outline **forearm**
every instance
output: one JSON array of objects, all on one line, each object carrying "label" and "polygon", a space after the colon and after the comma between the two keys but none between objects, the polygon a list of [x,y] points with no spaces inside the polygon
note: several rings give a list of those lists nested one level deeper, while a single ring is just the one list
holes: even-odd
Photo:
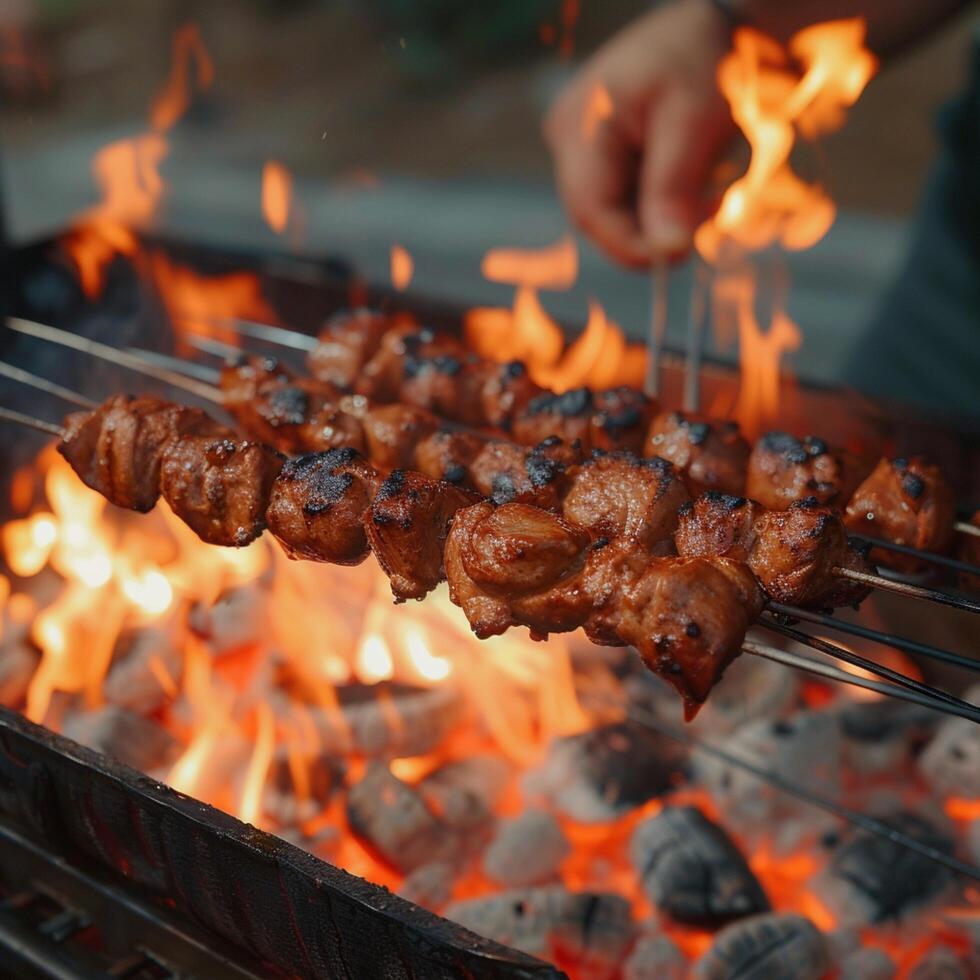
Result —
[{"label": "forearm", "polygon": [[783,41],[802,28],[819,22],[863,15],[868,22],[868,46],[881,56],[887,56],[920,39],[970,5],[971,0],[728,0],[721,5],[728,7],[737,18]]}]

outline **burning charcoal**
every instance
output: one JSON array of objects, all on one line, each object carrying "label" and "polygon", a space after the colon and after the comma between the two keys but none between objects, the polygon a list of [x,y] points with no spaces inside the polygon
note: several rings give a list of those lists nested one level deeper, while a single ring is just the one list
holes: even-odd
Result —
[{"label": "burning charcoal", "polygon": [[443,912],[446,917],[484,936],[533,955],[575,965],[575,976],[597,980],[616,976],[634,934],[629,903],[622,897],[606,893],[572,893],[559,886],[510,891],[452,904]]},{"label": "burning charcoal", "polygon": [[442,765],[425,777],[424,784],[429,792],[438,794],[442,785],[450,786],[457,790],[465,790],[481,799],[487,810],[493,810],[500,799],[512,774],[511,766],[501,757],[485,754],[452,761]]},{"label": "burning charcoal", "polygon": [[544,763],[525,777],[524,788],[528,794],[546,796],[559,812],[582,822],[602,822],[614,819],[672,788],[675,779],[684,767],[687,752],[674,741],[646,727],[630,721],[622,721],[578,734],[553,740]]},{"label": "burning charcoal", "polygon": [[[802,782],[813,791],[832,798],[837,797],[840,767],[840,734],[836,717],[827,712],[801,711],[786,720],[752,722],[739,728],[725,743],[724,748],[728,753],[794,782]],[[740,767],[732,765],[706,753],[695,751],[693,757],[697,774],[726,815],[726,824],[749,832],[799,811],[803,805]]]},{"label": "burning charcoal", "polygon": [[844,958],[840,963],[839,972],[836,976],[837,980],[893,980],[896,972],[895,962],[882,949],[875,947],[866,947],[857,950]]},{"label": "burning charcoal", "polygon": [[735,844],[722,828],[708,819],[695,807],[667,807],[662,812],[640,824],[633,834],[630,845],[630,858],[646,893],[659,908],[678,921],[702,925],[717,925],[728,920],[769,911],[770,905],[764,891]]},{"label": "burning charcoal", "polygon": [[570,851],[570,844],[554,816],[543,810],[528,810],[516,818],[502,822],[495,837],[485,852],[483,862],[487,875],[502,884],[509,886],[538,884],[553,878],[557,873],[561,863]]},{"label": "burning charcoal", "polygon": [[458,690],[448,683],[427,689],[394,682],[373,685],[349,684],[338,688],[337,692],[342,711],[342,718],[332,718],[328,712],[311,708],[325,751],[341,755],[353,751],[370,757],[423,755],[438,746],[459,719],[462,705]]},{"label": "burning charcoal", "polygon": [[67,719],[64,725],[64,735],[99,752],[114,757],[125,764],[144,772],[172,763],[179,753],[179,744],[168,732],[155,722],[127,709],[112,704],[96,710],[80,712]]},{"label": "burning charcoal", "polygon": [[478,790],[472,788],[465,780],[455,781],[452,772],[445,774],[438,769],[415,786],[428,807],[456,832],[460,843],[465,845],[466,850],[471,852],[481,850],[491,836],[494,817],[483,796]]},{"label": "burning charcoal", "polygon": [[263,812],[274,819],[281,827],[311,819],[321,812],[335,790],[342,784],[345,767],[339,759],[319,752],[308,757],[294,757],[291,761],[287,747],[279,746],[272,760],[263,793]]},{"label": "burning charcoal", "polygon": [[398,892],[401,897],[432,911],[439,911],[451,898],[456,876],[456,869],[453,863],[445,861],[439,861],[421,866],[410,873],[403,880]]},{"label": "burning charcoal", "polygon": [[199,603],[195,604],[188,615],[188,626],[201,638],[207,640],[214,654],[219,656],[260,641],[265,634],[267,592],[258,585],[251,584],[226,591],[210,606]]},{"label": "burning charcoal", "polygon": [[688,965],[683,953],[666,935],[653,935],[640,938],[623,967],[623,980],[686,980],[688,973]]},{"label": "burning charcoal", "polygon": [[[854,924],[874,924],[902,920],[941,898],[951,883],[952,873],[942,865],[880,835],[868,832],[859,832],[837,849],[827,867],[813,884],[817,894],[839,920]],[[906,812],[899,812],[884,820],[891,826],[938,850],[952,855],[954,842],[920,816]]]},{"label": "burning charcoal", "polygon": [[347,801],[347,819],[351,831],[382,860],[401,873],[406,873],[434,861],[454,859],[459,849],[459,841],[452,828],[428,807],[421,794],[413,787],[395,777],[382,763],[372,763],[363,778],[349,790]]},{"label": "burning charcoal", "polygon": [[115,646],[112,663],[105,680],[103,691],[106,701],[142,714],[150,714],[165,703],[171,693],[181,684],[183,659],[169,632],[161,629],[146,628],[122,634]]},{"label": "burning charcoal", "polygon": [[976,963],[977,956],[963,958],[949,947],[938,945],[931,949],[918,961],[907,975],[909,980],[975,980],[980,964]]},{"label": "burning charcoal", "polygon": [[819,980],[830,969],[830,960],[824,935],[807,919],[794,914],[770,913],[738,921],[727,926],[718,933],[711,948],[696,964],[693,973],[695,980]]},{"label": "burning charcoal", "polygon": [[887,773],[897,770],[908,756],[913,738],[918,737],[931,722],[930,712],[902,702],[884,699],[879,701],[861,701],[850,704],[840,714],[843,757],[849,769],[865,774]]},{"label": "burning charcoal", "polygon": [[17,641],[5,644],[0,649],[0,705],[12,708],[19,708],[24,701],[29,683],[39,662],[39,655],[37,651],[25,643]]},{"label": "burning charcoal", "polygon": [[937,794],[970,797],[980,797],[980,727],[967,719],[951,718],[943,721],[939,727],[935,736],[919,757],[919,769],[926,781]]}]

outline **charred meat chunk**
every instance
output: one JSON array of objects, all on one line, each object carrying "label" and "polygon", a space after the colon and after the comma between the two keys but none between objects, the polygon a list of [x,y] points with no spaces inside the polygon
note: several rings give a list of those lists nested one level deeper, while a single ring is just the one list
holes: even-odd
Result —
[{"label": "charred meat chunk", "polygon": [[443,551],[450,521],[456,511],[473,503],[476,499],[475,495],[443,481],[432,479],[414,471],[396,470],[381,485],[369,510],[364,516],[364,525],[369,541],[379,563],[389,579],[396,600],[421,599],[443,579]]},{"label": "charred meat chunk", "polygon": [[707,491],[679,509],[675,542],[678,554],[688,557],[724,557],[739,561],[748,561],[757,541],[756,522],[764,511],[760,504],[746,498],[713,491]]},{"label": "charred meat chunk", "polygon": [[379,402],[403,401],[427,409],[453,410],[458,402],[460,372],[468,352],[458,339],[444,335],[437,335],[431,329],[409,325],[392,328],[385,332],[376,351],[364,366],[356,385],[357,392]]},{"label": "charred meat chunk", "polygon": [[349,448],[361,453],[366,452],[366,442],[363,424],[353,415],[327,402],[310,415],[297,433],[296,442],[305,451],[317,452],[338,448]]},{"label": "charred meat chunk", "polygon": [[446,542],[445,565],[452,601],[462,608],[476,635],[482,638],[502,633],[512,625],[528,625],[536,635],[573,629],[582,624],[588,614],[587,599],[579,589],[578,596],[561,593],[558,587],[581,571],[592,544],[588,533],[550,512],[526,504],[510,503],[495,508],[491,502],[480,502],[457,513]]},{"label": "charred meat chunk", "polygon": [[470,465],[488,441],[476,433],[466,430],[441,429],[422,440],[416,447],[415,458],[415,465],[418,470],[427,476],[457,485],[470,486]]},{"label": "charred meat chunk", "polygon": [[307,355],[307,365],[313,377],[344,388],[352,388],[359,377],[364,366],[377,350],[384,334],[393,325],[385,315],[377,311],[364,308],[342,310],[332,316],[321,329],[316,347]]},{"label": "charred meat chunk", "polygon": [[767,511],[758,518],[755,525],[756,541],[749,557],[749,565],[770,597],[779,602],[803,606],[827,607],[859,603],[868,593],[869,588],[835,575],[834,568],[845,567],[867,572],[871,570],[860,553],[850,547],[846,531],[838,513],[811,500],[798,502],[785,511]]},{"label": "charred meat chunk", "polygon": [[518,413],[534,398],[543,391],[530,377],[525,365],[519,361],[501,363],[479,360],[467,364],[461,383],[460,398],[456,416],[462,424],[483,427],[508,428],[514,415]]},{"label": "charred meat chunk", "polygon": [[511,432],[517,442],[527,445],[535,445],[550,437],[557,437],[568,443],[578,440],[586,449],[590,448],[589,443],[591,422],[594,411],[594,401],[592,393],[588,388],[581,387],[559,394],[545,392],[535,397],[520,411],[513,416]]},{"label": "charred meat chunk", "polygon": [[675,411],[661,413],[653,422],[647,435],[644,452],[647,456],[660,456],[670,461],[682,472],[691,494],[698,494],[706,490],[715,490],[730,494],[738,494],[744,491],[750,449],[735,422],[714,420],[694,414]]},{"label": "charred meat chunk", "polygon": [[334,449],[324,452],[307,454],[287,461],[273,487],[267,514],[269,528],[291,559],[303,558],[342,565],[355,565],[364,560],[371,548],[362,522],[372,500],[379,479],[373,468],[353,449]]},{"label": "charred meat chunk", "polygon": [[594,394],[594,412],[591,419],[589,441],[592,448],[608,451],[625,450],[641,455],[650,424],[658,410],[657,403],[635,388],[625,385],[599,391]]},{"label": "charred meat chunk", "polygon": [[551,509],[557,507],[566,487],[569,468],[582,461],[581,449],[578,443],[566,443],[553,436],[530,449],[512,442],[492,441],[485,444],[470,465],[470,478],[475,489],[497,503],[520,502]]},{"label": "charred meat chunk", "polygon": [[665,544],[669,551],[678,518],[678,509],[689,500],[685,485],[672,465],[659,457],[641,460],[629,452],[606,453],[595,450],[584,463],[572,469],[569,475],[569,486],[562,504],[562,512],[567,519],[586,528],[597,538],[625,537],[640,544],[649,554],[664,553]]},{"label": "charred meat chunk", "polygon": [[205,542],[225,546],[242,547],[258,537],[266,526],[265,517],[273,484],[284,462],[281,455],[263,444],[210,435],[195,435],[174,440],[164,455],[160,475],[161,493],[173,511]]},{"label": "charred meat chunk", "polygon": [[753,448],[749,458],[745,494],[770,509],[784,509],[798,501],[813,497],[822,505],[829,504],[842,508],[866,472],[860,460],[846,451],[831,449],[824,441],[811,436],[800,439],[783,432],[771,432],[762,436]]},{"label": "charred meat chunk", "polygon": [[744,564],[721,558],[660,558],[652,560],[636,584],[624,597],[619,631],[623,639],[635,647],[648,667],[672,684],[682,696],[688,721],[692,718],[728,665],[740,652],[746,631],[763,609],[764,597],[754,576]]},{"label": "charred meat chunk", "polygon": [[[846,508],[845,521],[851,531],[928,551],[945,552],[951,547],[954,533],[955,499],[953,491],[937,467],[921,457],[911,457],[892,460],[882,459],[855,492]],[[915,572],[927,566],[915,558],[882,549],[873,549],[871,556],[874,562],[902,571]]]},{"label": "charred meat chunk", "polygon": [[363,424],[369,457],[373,464],[384,470],[409,467],[414,464],[416,447],[439,427],[437,418],[423,409],[399,404],[390,404],[371,408],[366,412]]},{"label": "charred meat chunk", "polygon": [[151,396],[114,395],[93,411],[71,413],[65,420],[65,432],[57,448],[84,483],[118,506],[140,512],[151,511],[160,494],[160,467],[165,448],[178,435],[196,432],[227,433],[225,429],[200,410],[175,406]]}]

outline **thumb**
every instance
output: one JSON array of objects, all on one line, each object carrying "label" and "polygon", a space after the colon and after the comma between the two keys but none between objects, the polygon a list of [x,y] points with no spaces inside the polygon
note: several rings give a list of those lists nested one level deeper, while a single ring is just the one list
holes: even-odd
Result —
[{"label": "thumb", "polygon": [[651,106],[641,169],[639,193],[639,219],[644,236],[654,254],[670,257],[681,256],[690,249],[694,233],[701,217],[703,192],[715,160],[732,128],[724,105],[706,105],[704,96],[686,90],[674,88],[664,91]]}]

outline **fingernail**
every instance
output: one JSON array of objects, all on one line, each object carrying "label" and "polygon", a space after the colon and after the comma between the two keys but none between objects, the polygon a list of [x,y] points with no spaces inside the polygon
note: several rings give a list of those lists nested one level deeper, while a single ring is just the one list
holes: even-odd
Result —
[{"label": "fingernail", "polygon": [[643,210],[643,229],[651,248],[655,253],[669,256],[686,251],[690,248],[693,236],[694,226],[687,213],[687,209],[672,202],[653,202]]}]

